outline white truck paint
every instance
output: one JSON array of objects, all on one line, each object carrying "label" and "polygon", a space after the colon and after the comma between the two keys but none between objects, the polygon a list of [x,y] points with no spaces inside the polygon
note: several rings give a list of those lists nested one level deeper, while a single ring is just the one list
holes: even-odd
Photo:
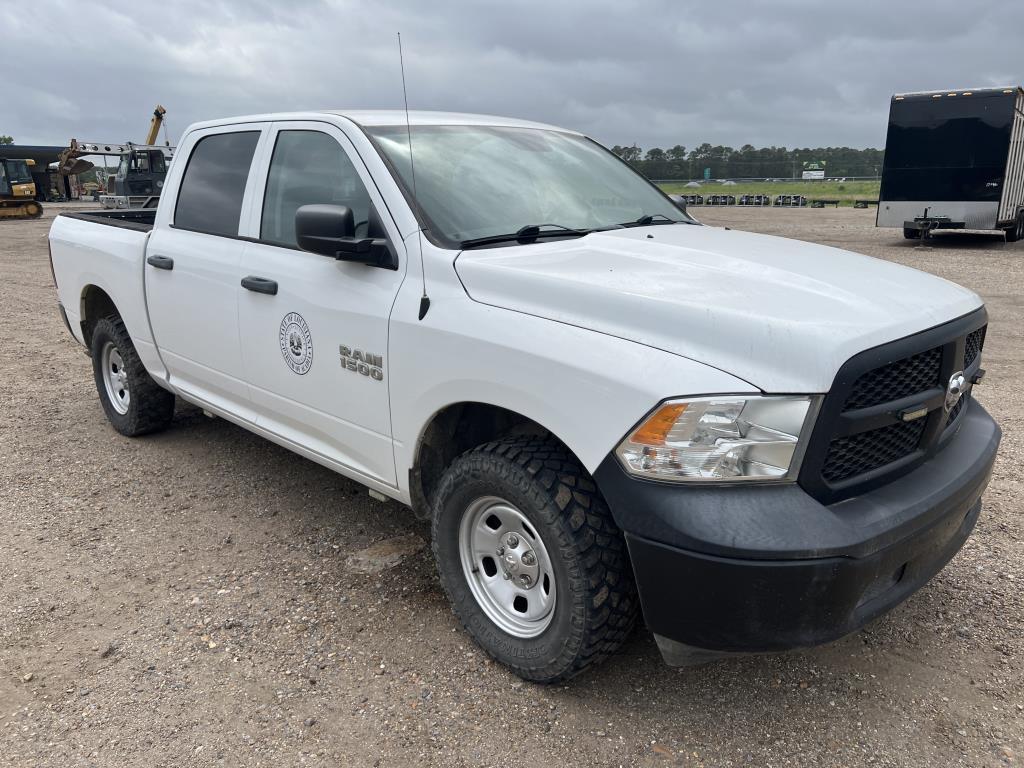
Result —
[{"label": "white truck paint", "polygon": [[[457,455],[473,445],[468,431],[493,440],[495,424],[532,424],[564,445],[612,502],[604,481],[617,446],[666,399],[705,396],[802,395],[813,399],[810,420],[845,363],[862,353],[984,310],[976,294],[931,275],[875,259],[817,245],[698,225],[679,211],[680,224],[642,218],[627,227],[521,236],[505,243],[457,246],[418,207],[385,149],[388,128],[405,126],[404,112],[319,112],[253,116],[198,124],[188,128],[168,174],[157,212],[59,215],[50,231],[51,257],[62,312],[75,339],[88,347],[99,317],[120,316],[146,372],[164,389],[422,512],[438,514],[433,494]],[[322,183],[322,163],[307,173],[275,174],[276,150],[313,133],[352,170],[379,222],[375,242],[386,242],[393,263],[387,268],[331,258],[268,241],[263,227],[276,214],[268,177],[279,184],[281,200],[313,204],[326,202],[302,187]],[[176,217],[186,174],[202,140],[228,134],[252,142],[251,162],[243,177],[237,227],[214,234],[184,227]],[[537,132],[552,144],[576,141],[582,152],[604,152],[576,133],[534,123],[474,115],[411,113],[412,133],[464,128]],[[524,672],[471,626],[483,646],[530,679],[559,679],[573,672]],[[442,422],[445,415],[488,406],[492,430],[467,420]],[[655,626],[653,601],[640,583],[645,613],[668,657],[675,641]],[[271,295],[242,287],[253,276],[275,287]],[[451,195],[470,194],[478,180],[471,176]],[[424,197],[435,194],[427,165]],[[514,133],[528,150],[534,134]],[[628,512],[612,507],[619,525]],[[593,204],[629,207],[629,200]],[[423,292],[431,303],[421,318]],[[494,195],[508,194],[495,180]],[[711,650],[739,650],[726,643]]]}]

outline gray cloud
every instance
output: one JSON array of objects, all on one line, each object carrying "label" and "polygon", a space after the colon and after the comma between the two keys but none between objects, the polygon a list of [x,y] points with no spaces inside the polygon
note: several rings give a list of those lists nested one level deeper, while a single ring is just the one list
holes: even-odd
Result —
[{"label": "gray cloud", "polygon": [[395,32],[402,31],[411,108],[499,113],[579,128],[608,145],[636,143],[644,147],[709,143],[802,146],[882,146],[889,95],[895,91],[1017,83],[1024,78],[1024,55],[1017,39],[1024,26],[1024,5],[993,0],[830,3],[808,0],[685,3],[659,0],[614,3],[582,0],[357,2],[350,0],[183,0],[116,2],[111,0],[38,0],[0,3],[0,23],[5,43],[0,49],[0,130],[23,143],[64,143],[71,137],[109,141],[141,140],[154,104],[165,104],[172,142],[190,122],[229,115],[311,108],[401,107],[401,96]]}]

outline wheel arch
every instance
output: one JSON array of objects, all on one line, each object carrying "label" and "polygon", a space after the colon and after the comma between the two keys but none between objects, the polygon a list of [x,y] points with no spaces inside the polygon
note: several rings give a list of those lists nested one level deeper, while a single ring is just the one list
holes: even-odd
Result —
[{"label": "wheel arch", "polygon": [[435,411],[425,423],[418,436],[409,473],[410,504],[417,515],[426,518],[429,514],[433,495],[443,473],[456,457],[477,446],[504,437],[530,434],[549,436],[560,443],[575,457],[572,447],[555,432],[534,418],[504,407],[481,401],[460,401],[451,403]]},{"label": "wheel arch", "polygon": [[91,347],[92,334],[96,324],[101,318],[112,315],[121,316],[114,301],[106,290],[94,283],[89,283],[83,287],[80,295],[79,314],[83,340],[87,348]]}]

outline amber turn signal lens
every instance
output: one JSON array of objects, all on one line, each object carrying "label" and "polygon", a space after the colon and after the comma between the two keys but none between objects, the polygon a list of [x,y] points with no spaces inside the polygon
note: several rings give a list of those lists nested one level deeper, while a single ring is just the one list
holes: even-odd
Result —
[{"label": "amber turn signal lens", "polygon": [[687,403],[670,403],[663,406],[644,422],[631,438],[631,442],[646,445],[664,445],[666,437],[680,416],[686,409]]}]

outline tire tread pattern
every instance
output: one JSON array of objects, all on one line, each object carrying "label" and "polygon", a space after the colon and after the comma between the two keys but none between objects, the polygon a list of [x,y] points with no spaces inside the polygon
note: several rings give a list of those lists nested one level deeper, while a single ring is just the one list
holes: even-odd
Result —
[{"label": "tire tread pattern", "polygon": [[[103,408],[113,427],[121,434],[131,437],[152,433],[166,428],[173,418],[175,398],[172,393],[160,387],[145,369],[122,319],[116,314],[98,320],[92,334],[92,354],[95,380]],[[127,372],[131,400],[127,414],[119,414],[113,408],[108,399],[101,369],[101,353],[105,338],[111,340],[119,352]]]},{"label": "tire tread pattern", "polygon": [[[638,612],[638,602],[625,540],[590,475],[564,445],[549,437],[517,436],[486,443],[458,457],[442,478],[434,501],[434,550],[442,577],[464,579],[458,561],[448,570],[443,567],[438,549],[438,519],[445,499],[459,483],[497,473],[527,496],[536,510],[553,507],[564,523],[568,541],[548,543],[549,551],[568,543],[568,571],[583,599],[575,610],[561,656],[542,667],[518,666],[496,656],[467,619],[466,608],[453,600],[453,608],[468,632],[475,637],[488,654],[512,668],[521,677],[537,682],[552,683],[567,680],[614,653],[631,634]],[[450,598],[454,592],[445,584]]]}]

